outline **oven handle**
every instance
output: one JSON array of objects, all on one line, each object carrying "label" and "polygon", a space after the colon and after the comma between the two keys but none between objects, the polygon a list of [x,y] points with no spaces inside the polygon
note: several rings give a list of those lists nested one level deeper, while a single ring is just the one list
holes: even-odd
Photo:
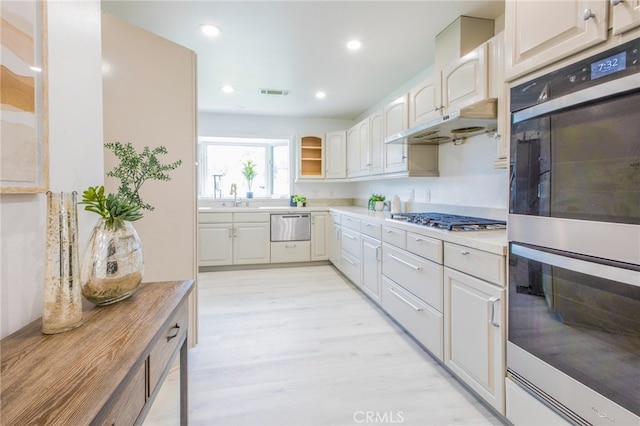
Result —
[{"label": "oven handle", "polygon": [[634,74],[591,87],[539,104],[530,107],[512,114],[512,124],[514,124],[533,118],[550,113],[557,110],[570,107],[616,94],[621,93],[638,88],[638,74]]},{"label": "oven handle", "polygon": [[511,243],[511,253],[526,258],[573,271],[634,286],[640,287],[640,270],[627,269],[579,259],[566,255],[564,256]]}]

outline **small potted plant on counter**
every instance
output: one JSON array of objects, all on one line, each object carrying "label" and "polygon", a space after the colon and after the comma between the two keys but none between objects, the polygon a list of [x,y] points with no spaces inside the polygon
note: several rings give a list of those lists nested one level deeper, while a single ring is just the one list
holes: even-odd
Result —
[{"label": "small potted plant on counter", "polygon": [[305,196],[301,195],[294,195],[293,200],[297,205],[297,207],[304,207],[306,206],[306,202],[307,200]]},{"label": "small potted plant on counter", "polygon": [[384,202],[386,198],[384,195],[383,195],[374,194],[370,196],[368,206],[370,211],[371,210],[378,211],[382,211],[384,207]]},{"label": "small potted plant on counter", "polygon": [[257,173],[255,169],[256,163],[253,163],[252,160],[247,160],[243,165],[242,173],[247,180],[248,188],[246,195],[247,199],[253,198],[252,183],[253,179],[256,177]]}]

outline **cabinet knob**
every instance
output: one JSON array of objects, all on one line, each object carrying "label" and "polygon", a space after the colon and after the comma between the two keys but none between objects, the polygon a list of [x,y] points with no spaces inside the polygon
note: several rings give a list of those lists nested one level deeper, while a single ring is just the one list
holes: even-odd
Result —
[{"label": "cabinet knob", "polygon": [[596,16],[592,11],[590,8],[588,8],[584,10],[583,15],[583,20],[586,21],[587,21],[592,18],[595,18]]},{"label": "cabinet knob", "polygon": [[465,250],[466,251],[461,251],[460,254],[464,256],[466,256],[470,254],[470,252]]},{"label": "cabinet knob", "polygon": [[610,0],[611,7],[612,6],[616,6],[625,0]]}]

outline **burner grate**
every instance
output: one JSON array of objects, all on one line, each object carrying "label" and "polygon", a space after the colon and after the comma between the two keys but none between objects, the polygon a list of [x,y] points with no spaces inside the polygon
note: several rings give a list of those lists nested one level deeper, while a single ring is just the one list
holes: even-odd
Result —
[{"label": "burner grate", "polygon": [[489,230],[506,229],[506,222],[497,220],[474,217],[440,213],[430,212],[425,213],[404,213],[392,214],[391,218],[397,220],[402,220],[411,223],[432,227],[439,229],[444,229],[452,231],[468,231]]}]

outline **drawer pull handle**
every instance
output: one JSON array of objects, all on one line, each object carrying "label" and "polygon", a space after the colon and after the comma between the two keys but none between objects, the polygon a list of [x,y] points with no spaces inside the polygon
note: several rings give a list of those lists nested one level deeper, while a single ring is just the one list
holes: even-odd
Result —
[{"label": "drawer pull handle", "polygon": [[462,251],[459,253],[463,256],[466,256],[470,254],[470,252],[465,250],[466,251]]},{"label": "drawer pull handle", "polygon": [[345,236],[350,239],[355,240],[358,238],[352,236],[348,234],[342,234]]},{"label": "drawer pull handle", "polygon": [[389,291],[393,294],[398,298],[405,302],[408,305],[416,311],[422,311],[422,308],[417,306],[416,306],[406,299],[399,294],[394,291],[393,288],[389,288]]},{"label": "drawer pull handle", "polygon": [[411,263],[405,261],[393,255],[389,254],[389,257],[403,264],[412,268],[417,271],[420,271],[422,268],[411,264]]},{"label": "drawer pull handle", "polygon": [[292,244],[294,245],[285,245],[285,248],[295,248],[296,246],[296,244]]},{"label": "drawer pull handle", "polygon": [[179,324],[176,324],[175,326],[171,328],[169,333],[167,336],[167,341],[169,341],[174,338],[178,336],[180,328]]},{"label": "drawer pull handle", "polygon": [[355,263],[347,258],[343,256],[343,259],[352,265],[355,265]]},{"label": "drawer pull handle", "polygon": [[495,317],[495,306],[496,302],[498,302],[501,300],[497,297],[492,297],[488,300],[490,311],[489,315],[490,319],[489,320],[489,324],[493,325],[495,327],[500,327],[500,324],[496,322]]},{"label": "drawer pull handle", "polygon": [[380,262],[381,260],[380,256],[380,252],[381,246],[379,245],[375,247],[376,253],[376,261]]},{"label": "drawer pull handle", "polygon": [[387,228],[386,233],[390,234],[388,233],[392,233],[395,231],[388,229]]},{"label": "drawer pull handle", "polygon": [[416,237],[415,240],[417,242],[421,242],[424,240],[421,238]]}]

